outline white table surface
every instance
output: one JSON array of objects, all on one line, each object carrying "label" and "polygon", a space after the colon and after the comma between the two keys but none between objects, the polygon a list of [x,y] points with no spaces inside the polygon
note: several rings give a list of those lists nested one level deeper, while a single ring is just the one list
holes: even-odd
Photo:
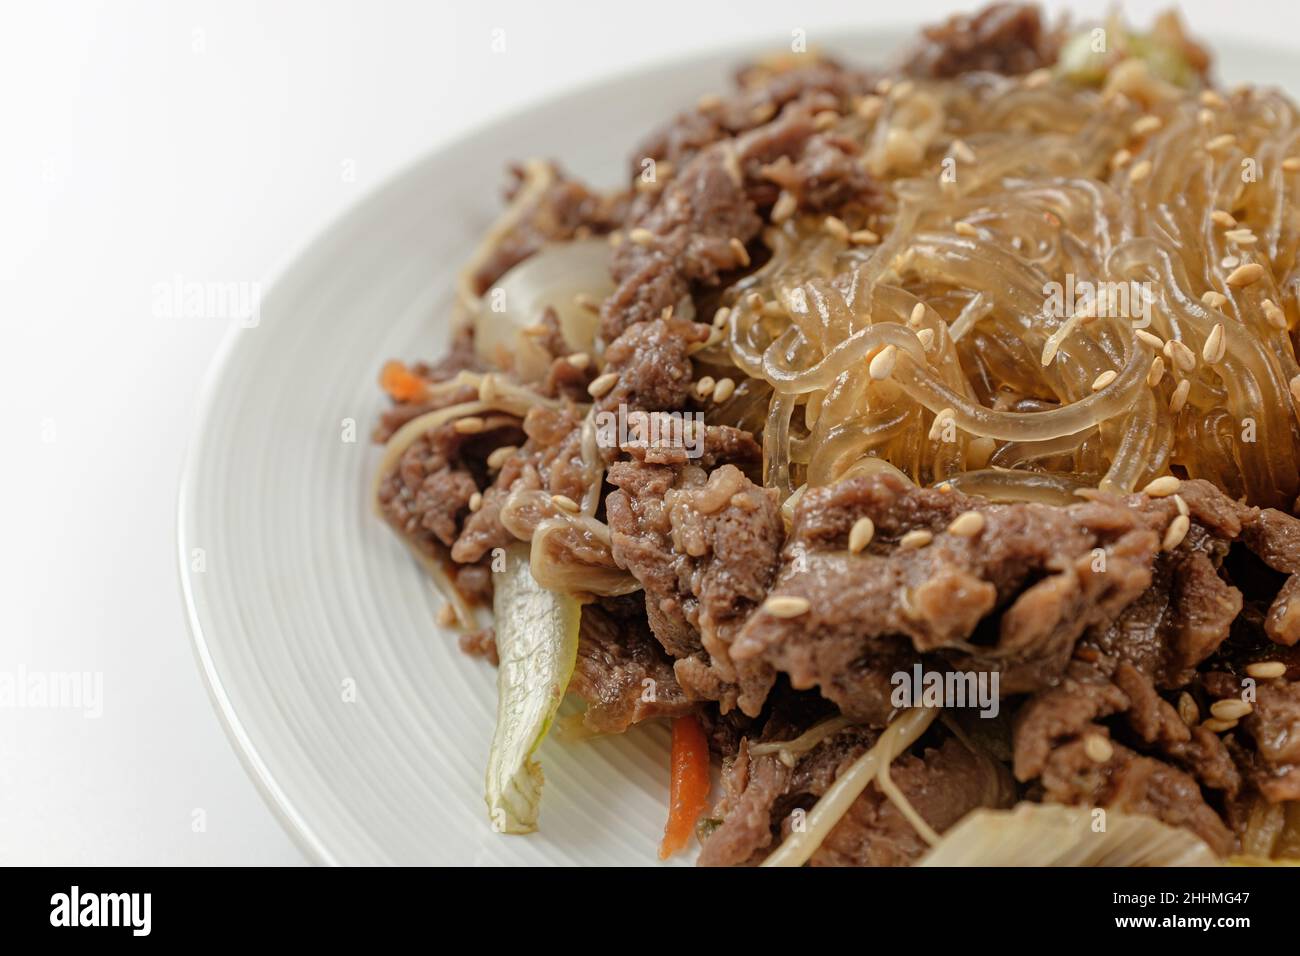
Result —
[{"label": "white table surface", "polygon": [[[178,593],[173,541],[176,484],[203,376],[225,330],[220,320],[161,318],[152,298],[159,282],[263,282],[322,226],[398,167],[486,118],[561,90],[640,64],[742,40],[785,46],[797,27],[812,41],[851,19],[930,20],[954,7],[952,0],[854,4],[777,0],[633,3],[519,2],[178,2],[10,4],[0,41],[0,541],[0,674],[78,672],[102,675],[102,717],[87,717],[81,710],[0,707],[0,864],[301,864],[302,856],[261,800],[220,729],[195,665]],[[1267,3],[1184,3],[1196,30],[1287,43],[1300,23],[1300,7]],[[1127,3],[1139,22],[1165,3]],[[504,30],[505,52],[491,51],[497,29]]]}]

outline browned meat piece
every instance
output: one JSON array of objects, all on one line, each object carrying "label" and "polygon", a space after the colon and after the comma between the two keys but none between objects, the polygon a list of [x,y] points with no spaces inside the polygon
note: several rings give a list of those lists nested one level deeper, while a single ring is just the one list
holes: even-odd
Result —
[{"label": "browned meat piece", "polygon": [[680,409],[685,403],[693,385],[693,367],[689,354],[690,346],[707,340],[710,327],[676,318],[656,318],[630,326],[605,351],[605,374],[618,374],[618,379],[613,388],[598,400],[598,409],[614,412],[622,405],[628,410],[663,411]]},{"label": "browned meat piece", "polygon": [[[567,240],[609,232],[622,222],[625,197],[599,194],[567,176],[554,164],[531,163],[526,167],[511,167],[512,181],[507,191],[507,199],[512,202],[520,197],[520,190],[529,189],[526,208],[522,209],[510,228],[494,243],[483,260],[474,264],[471,279],[471,288],[475,294],[482,295],[508,270],[530,256],[547,242]],[[530,189],[529,176],[535,177],[536,188]]]},{"label": "browned meat piece", "polygon": [[[805,493],[798,505],[773,592],[806,598],[812,608],[794,620],[761,613],[750,618],[731,651],[736,660],[762,659],[789,675],[794,688],[818,686],[848,714],[877,722],[884,718],[879,694],[861,682],[857,664],[861,659],[894,654],[898,635],[908,638],[916,652],[943,651],[952,662],[967,669],[1000,670],[1002,693],[1025,692],[1049,685],[1061,676],[1076,640],[1087,627],[1107,623],[1150,584],[1150,569],[1160,538],[1131,510],[1115,500],[1097,500],[1062,508],[1030,504],[993,504],[956,493],[913,487],[894,476],[882,475],[853,479]],[[860,555],[847,552],[848,531],[859,518],[871,517],[876,529],[871,544]],[[982,620],[1001,607],[1003,611],[994,647],[969,644]],[[950,532],[945,528],[961,513],[974,510],[983,516],[983,528],[971,536]],[[901,537],[912,530],[930,533],[934,540],[920,547],[899,547]]]},{"label": "browned meat piece", "polygon": [[652,717],[677,717],[693,711],[699,706],[688,700],[673,675],[671,664],[655,641],[643,618],[616,618],[598,605],[590,604],[583,608],[577,664],[569,688],[588,703],[583,722],[589,730],[601,733],[621,733],[633,724]]},{"label": "browned meat piece", "polygon": [[500,509],[512,491],[544,488],[553,494],[565,495],[576,501],[581,499],[586,487],[581,450],[581,415],[575,407],[567,405],[558,410],[538,406],[530,410],[522,425],[528,440],[503,464],[494,483],[484,491],[481,507],[469,517],[451,552],[454,561],[466,563],[478,562],[495,547],[504,547],[517,539],[500,523]]},{"label": "browned meat piece", "polygon": [[1300,683],[1289,683],[1283,680],[1270,680],[1259,683],[1253,711],[1242,720],[1242,725],[1257,745],[1258,762],[1253,768],[1252,781],[1263,796],[1272,803],[1287,800],[1300,800]]},{"label": "browned meat piece", "polygon": [[495,628],[490,627],[462,634],[458,636],[458,644],[461,651],[470,656],[484,658],[495,667],[499,665],[499,660],[495,637]]},{"label": "browned meat piece", "polygon": [[736,666],[730,658],[730,644],[739,626],[765,596],[775,572],[783,528],[774,494],[753,484],[735,465],[722,465],[709,474],[695,465],[668,466],[621,461],[610,468],[608,479],[617,489],[605,499],[614,556],[645,588],[647,613],[656,637],[677,661],[675,669],[678,680],[691,696],[718,701],[724,713],[734,707],[751,716],[757,714],[775,678],[771,668],[759,660]]},{"label": "browned meat piece", "polygon": [[1103,717],[1125,710],[1129,704],[1127,696],[1095,667],[1081,662],[1073,662],[1060,685],[1039,692],[1021,707],[1016,716],[1014,726],[1014,772],[1018,781],[1028,781],[1042,774],[1053,749],[1062,741],[1079,737]]},{"label": "browned meat piece", "polygon": [[1010,75],[1021,74],[1055,64],[1063,38],[1059,30],[1049,30],[1044,27],[1039,9],[1031,4],[994,3],[973,14],[959,14],[938,25],[923,29],[923,40],[903,68],[912,75],[928,77],[950,77],[973,71],[987,71]]},{"label": "browned meat piece", "polygon": [[792,195],[802,211],[836,213],[843,218],[851,206],[863,215],[877,198],[877,187],[859,162],[861,147],[848,138],[831,134],[818,134],[809,138],[793,159],[783,156],[761,169],[760,175]]},{"label": "browned meat piece", "polygon": [[1139,755],[1119,744],[1112,744],[1110,759],[1099,762],[1087,754],[1085,741],[1075,740],[1054,750],[1048,759],[1041,778],[1046,799],[1059,803],[1110,808],[1133,814],[1152,816],[1174,826],[1184,827],[1199,835],[1217,854],[1224,855],[1233,848],[1233,836],[1216,812],[1207,805],[1195,778],[1156,759]]},{"label": "browned meat piece", "polygon": [[[1015,800],[1016,790],[1005,767],[983,753],[976,753],[951,736],[938,749],[927,749],[923,757],[904,755],[890,765],[890,776],[912,807],[938,833],[944,832],[973,809],[1009,807]],[[859,796],[809,861],[811,866],[902,866],[916,862],[929,846],[893,802],[872,785]]]},{"label": "browned meat piece", "polygon": [[762,450],[749,432],[734,427],[708,425],[704,427],[702,438],[693,430],[688,433],[686,423],[680,418],[658,415],[658,421],[652,423],[646,418],[650,438],[633,435],[631,441],[622,443],[619,449],[635,460],[649,464],[678,465],[691,461],[703,468],[710,469],[721,463],[732,463],[746,471],[758,470],[762,459]]},{"label": "browned meat piece", "polygon": [[705,840],[696,864],[700,866],[737,866],[752,862],[773,844],[774,804],[785,793],[792,772],[774,756],[750,758],[747,744],[742,741],[740,751],[725,769],[723,775],[724,798],[714,812],[722,821]]}]

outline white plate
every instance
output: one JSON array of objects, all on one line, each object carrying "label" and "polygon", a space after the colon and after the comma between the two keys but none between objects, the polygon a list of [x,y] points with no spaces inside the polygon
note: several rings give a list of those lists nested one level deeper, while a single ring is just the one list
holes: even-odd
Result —
[{"label": "white plate", "polygon": [[[495,670],[459,652],[455,637],[434,624],[439,601],[405,548],[370,512],[366,493],[379,452],[366,438],[384,404],[375,382],[380,363],[391,357],[437,357],[445,344],[455,274],[497,211],[504,163],[534,155],[558,158],[571,172],[604,186],[624,178],[632,150],[649,129],[709,92],[721,90],[745,51],[735,50],[601,82],[496,122],[411,166],[340,219],[285,269],[264,297],[257,327],[233,329],[211,374],[181,485],[178,538],[181,576],[197,653],[218,711],[253,778],[308,855],[318,862],[346,864],[653,864],[667,806],[667,731],[663,725],[642,726],[621,737],[564,745],[549,739],[538,753],[547,777],[539,832],[523,838],[492,833],[482,798],[483,771],[494,719]],[[1293,82],[1300,70],[1286,54],[1231,48],[1218,51],[1224,77]],[[847,61],[882,62],[908,38],[894,31],[845,36],[835,47]],[[343,441],[344,420],[355,421],[356,442]],[[343,700],[348,681],[355,682],[355,702]]]}]

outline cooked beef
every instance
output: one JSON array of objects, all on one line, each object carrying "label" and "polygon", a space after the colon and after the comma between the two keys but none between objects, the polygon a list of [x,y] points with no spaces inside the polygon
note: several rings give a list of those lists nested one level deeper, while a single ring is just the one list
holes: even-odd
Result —
[{"label": "cooked beef", "polygon": [[458,638],[458,645],[461,651],[469,656],[482,657],[494,666],[499,666],[499,660],[494,628],[489,627],[475,631],[461,634]]},{"label": "cooked beef", "polygon": [[1026,73],[1055,63],[1063,40],[1061,31],[1045,29],[1038,6],[1026,4],[994,3],[973,14],[959,14],[938,25],[924,29],[922,42],[903,67],[911,75],[927,77],[950,77],[973,71],[987,71],[1010,75]]},{"label": "cooked beef", "polygon": [[[380,444],[385,443],[402,425],[423,414],[445,407],[477,400],[478,392],[476,387],[467,383],[459,386],[433,390],[427,399],[420,401],[395,402],[392,408],[381,415],[379,422],[372,433],[372,440]],[[481,363],[474,349],[472,325],[464,324],[456,328],[448,353],[440,360],[433,364],[418,362],[411,366],[411,372],[432,386],[448,383],[463,371],[482,371]]]},{"label": "cooked beef", "polygon": [[1055,749],[1049,757],[1041,775],[1044,796],[1053,802],[1115,809],[1131,814],[1151,816],[1171,825],[1187,828],[1202,838],[1218,854],[1225,854],[1233,848],[1233,836],[1219,816],[1204,800],[1196,779],[1157,759],[1140,755],[1118,743],[1112,743],[1110,759],[1099,762],[1089,755],[1084,740],[1074,740]]},{"label": "cooked beef", "polygon": [[773,845],[773,806],[786,790],[792,772],[773,755],[750,759],[746,742],[742,742],[740,752],[723,771],[724,798],[713,814],[722,821],[705,840],[697,864],[701,866],[736,866],[754,862],[754,857]]},{"label": "cooked beef", "polygon": [[775,677],[770,667],[760,660],[734,665],[729,648],[737,629],[765,597],[777,567],[782,525],[774,492],[754,485],[735,465],[725,464],[708,473],[694,464],[669,466],[630,461],[612,465],[607,480],[617,488],[605,499],[614,557],[644,585],[647,615],[657,638],[676,661],[675,674],[690,696],[719,701],[723,713],[737,706],[747,715],[756,716]]},{"label": "cooked beef", "polygon": [[652,717],[678,717],[695,710],[698,706],[687,698],[673,675],[671,664],[649,630],[643,617],[617,617],[597,604],[589,604],[583,609],[577,662],[569,689],[587,702],[583,720],[587,728],[598,733],[621,733],[633,724]]},{"label": "cooked beef", "polygon": [[474,266],[470,282],[473,294],[482,295],[508,270],[530,256],[547,242],[565,240],[606,233],[617,227],[622,222],[625,196],[599,194],[567,176],[554,164],[534,162],[525,167],[511,166],[511,182],[507,190],[507,201],[523,203],[507,230],[492,243],[487,255]]},{"label": "cooked beef", "polygon": [[605,351],[605,374],[618,374],[616,385],[598,400],[598,410],[615,412],[622,406],[625,410],[666,411],[682,408],[693,385],[693,367],[690,357],[690,347],[707,339],[710,327],[681,319],[659,317],[629,326]]},{"label": "cooked beef", "polygon": [[586,487],[581,449],[581,414],[574,406],[566,405],[557,410],[539,406],[530,410],[523,421],[523,430],[527,437],[525,444],[506,460],[492,485],[484,491],[481,506],[467,521],[451,552],[453,560],[466,563],[477,562],[494,548],[506,546],[517,539],[500,523],[500,509],[512,491],[538,489],[580,500]]},{"label": "cooked beef", "polygon": [[1013,730],[1014,742],[1014,774],[1019,781],[1028,781],[1042,774],[1054,749],[1063,741],[1079,738],[1100,719],[1126,709],[1130,703],[1127,696],[1093,665],[1078,661],[1072,662],[1060,683],[1035,695],[1017,711]]},{"label": "cooked beef", "polygon": [[[1076,640],[1087,627],[1109,622],[1150,584],[1150,567],[1160,539],[1132,510],[1113,500],[1087,501],[1065,508],[1031,504],[992,504],[956,493],[914,487],[892,475],[853,478],[805,493],[798,504],[774,592],[808,599],[812,608],[794,620],[761,613],[750,618],[731,651],[736,660],[764,660],[788,675],[795,688],[817,686],[847,714],[880,723],[890,709],[879,693],[878,668],[860,669],[857,662],[883,657],[896,661],[903,636],[917,654],[937,651],[962,668],[1001,671],[1002,693],[1017,693],[1048,686],[1061,676]],[[873,520],[876,532],[868,548],[857,555],[847,552],[848,531],[863,516]],[[974,509],[984,517],[983,531],[969,537],[945,530],[958,515]],[[1001,609],[993,647],[969,643],[983,619]],[[934,541],[922,547],[899,547],[903,534],[917,530],[931,532]]]},{"label": "cooked beef", "polygon": [[1258,764],[1252,767],[1252,782],[1270,803],[1285,800],[1300,800],[1300,683],[1290,683],[1283,680],[1260,681],[1252,712],[1240,721],[1256,745]]},{"label": "cooked beef", "polygon": [[[977,753],[950,736],[940,747],[926,750],[923,756],[904,755],[890,764],[890,777],[912,807],[937,833],[942,833],[971,811],[980,808],[1007,808],[1014,802],[1016,791],[1004,766],[982,753]],[[924,854],[929,846],[893,802],[871,786],[856,799],[809,861],[811,866],[899,866],[912,864]]]}]

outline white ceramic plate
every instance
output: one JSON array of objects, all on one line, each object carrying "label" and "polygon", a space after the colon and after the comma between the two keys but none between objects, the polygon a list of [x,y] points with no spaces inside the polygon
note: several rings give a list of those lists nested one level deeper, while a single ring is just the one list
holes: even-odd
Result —
[{"label": "white ceramic plate", "polygon": [[[367,490],[379,452],[366,438],[384,404],[375,382],[380,363],[391,357],[437,357],[445,343],[455,273],[498,210],[501,173],[506,161],[547,155],[593,183],[612,186],[625,176],[631,151],[648,130],[708,92],[721,90],[746,51],[735,50],[597,83],[501,120],[414,164],[335,223],[284,270],[264,296],[257,326],[233,329],[211,374],[180,490],[178,542],[182,582],[197,653],[218,711],[254,780],[312,860],[341,864],[566,864],[636,865],[653,863],[667,808],[667,729],[646,725],[620,737],[565,745],[549,739],[538,753],[547,778],[539,832],[526,837],[498,836],[489,827],[481,790],[496,697],[494,668],[459,652],[455,637],[434,624],[439,601],[407,551],[368,509]],[[1223,77],[1295,84],[1300,68],[1284,54],[1230,47],[1217,50]],[[884,62],[908,37],[891,31],[846,35],[835,48],[847,61]],[[347,420],[355,423],[356,441],[343,441]]]}]

